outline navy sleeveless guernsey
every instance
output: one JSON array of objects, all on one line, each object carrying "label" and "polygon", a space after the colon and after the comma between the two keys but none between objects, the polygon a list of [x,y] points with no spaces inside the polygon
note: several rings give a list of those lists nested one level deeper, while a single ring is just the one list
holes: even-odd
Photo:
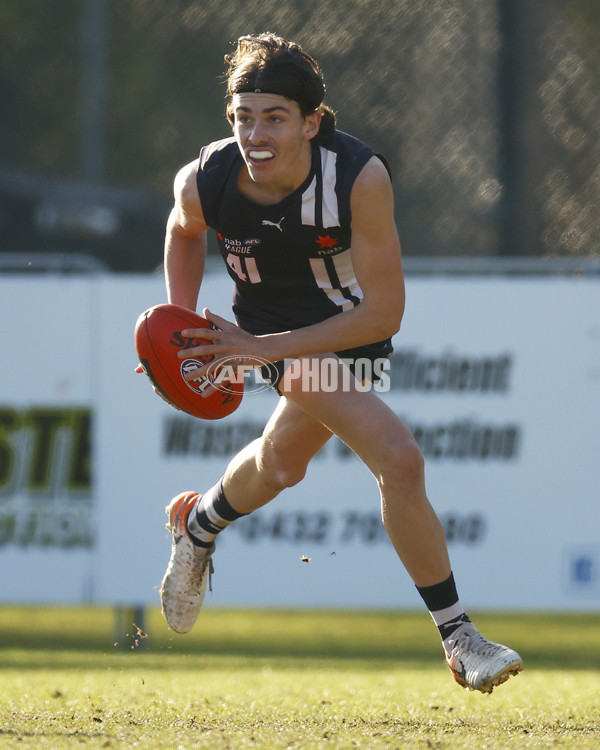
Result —
[{"label": "navy sleeveless guernsey", "polygon": [[[311,171],[303,184],[277,204],[263,205],[253,202],[240,192],[237,180],[244,163],[237,144],[233,137],[209,144],[200,150],[197,185],[206,223],[216,231],[220,251],[235,284],[233,310],[240,327],[255,335],[280,332],[310,325],[355,307],[362,300],[362,292],[355,277],[351,259],[351,221],[350,198],[355,178],[375,152],[362,142],[340,131],[336,131],[323,145],[313,146]],[[370,345],[383,357],[392,351],[390,339]]]}]

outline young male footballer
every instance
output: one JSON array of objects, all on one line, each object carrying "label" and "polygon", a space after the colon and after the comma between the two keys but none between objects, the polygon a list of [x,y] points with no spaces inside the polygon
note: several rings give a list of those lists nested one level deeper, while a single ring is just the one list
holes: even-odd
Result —
[{"label": "young male footballer", "polygon": [[[319,65],[296,44],[269,33],[239,38],[235,51],[227,57],[227,114],[234,136],[203,146],[198,158],[180,170],[174,182],[175,202],[168,222],[164,254],[168,301],[195,310],[203,274],[209,228],[216,231],[219,247],[235,286],[233,310],[237,325],[205,310],[214,329],[183,332],[211,342],[186,351],[184,356],[253,357],[270,362],[271,384],[282,396],[262,435],[232,459],[219,480],[203,494],[190,490],[175,497],[166,509],[172,534],[172,555],[161,586],[162,609],[170,627],[179,634],[189,631],[197,619],[210,573],[216,538],[230,523],[264,505],[303,479],[308,463],[334,433],[356,453],[373,474],[380,490],[382,519],[389,538],[438,627],[448,665],[459,685],[486,693],[522,669],[522,660],[514,650],[484,639],[467,616],[458,597],[441,525],[426,495],[422,452],[408,428],[376,393],[341,371],[358,360],[374,362],[390,356],[392,336],[400,329],[405,299],[400,245],[394,221],[392,184],[385,161],[364,143],[336,129],[335,115],[324,103],[325,86]],[[339,373],[337,389],[321,387],[317,378],[302,378],[302,370],[325,358]]]}]

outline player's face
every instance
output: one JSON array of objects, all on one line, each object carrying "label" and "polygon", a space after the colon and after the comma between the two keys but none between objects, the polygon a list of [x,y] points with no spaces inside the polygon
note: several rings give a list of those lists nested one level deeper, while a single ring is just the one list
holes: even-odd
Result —
[{"label": "player's face", "polygon": [[240,93],[233,96],[234,126],[234,133],[250,177],[253,182],[265,185],[282,186],[289,185],[296,187],[306,178],[310,165],[311,154],[310,140],[317,134],[321,115],[315,114],[304,117],[297,102],[275,94]]}]

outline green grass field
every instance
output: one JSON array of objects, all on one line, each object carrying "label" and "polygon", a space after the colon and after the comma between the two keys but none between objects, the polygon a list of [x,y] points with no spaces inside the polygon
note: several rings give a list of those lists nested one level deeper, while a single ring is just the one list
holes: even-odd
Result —
[{"label": "green grass field", "polygon": [[[170,633],[157,610],[147,611],[144,628],[148,636],[128,644],[125,633],[115,636],[115,613],[107,608],[0,608],[0,748],[130,748],[233,750],[245,748],[272,750],[436,748],[600,748],[600,617],[592,615],[478,615],[475,620],[485,635],[519,649],[525,661],[525,672],[486,695],[464,691],[454,683],[444,663],[435,629],[427,613],[365,612],[224,611],[206,608],[193,632],[182,637]],[[132,622],[128,635],[137,635]]]}]

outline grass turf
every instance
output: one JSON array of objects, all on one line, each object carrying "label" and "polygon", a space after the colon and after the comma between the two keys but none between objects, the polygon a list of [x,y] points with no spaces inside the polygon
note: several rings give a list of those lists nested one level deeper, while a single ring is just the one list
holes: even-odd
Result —
[{"label": "grass turf", "polygon": [[170,633],[157,610],[147,611],[144,638],[130,622],[126,632],[114,634],[114,613],[108,608],[0,608],[0,747],[180,748],[282,750],[412,748],[476,748],[541,747],[598,748],[600,743],[600,627],[595,615],[478,615],[475,621],[488,637],[514,646],[525,659],[525,673],[497,688],[491,696],[464,691],[455,684],[443,662],[437,635],[427,613],[367,612],[241,611],[206,609],[193,632],[184,637]]}]

